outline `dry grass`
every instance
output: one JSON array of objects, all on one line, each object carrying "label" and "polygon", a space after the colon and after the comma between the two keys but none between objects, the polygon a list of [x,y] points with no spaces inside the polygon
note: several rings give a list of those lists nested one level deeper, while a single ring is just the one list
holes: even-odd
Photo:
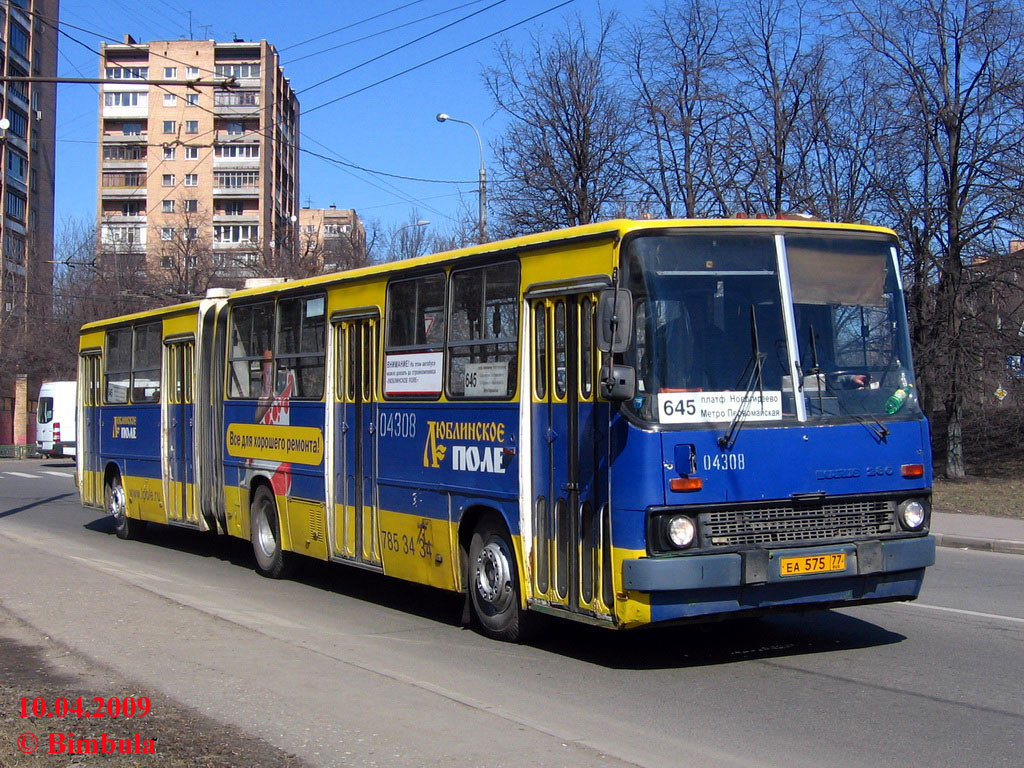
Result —
[{"label": "dry grass", "polygon": [[936,479],[933,488],[933,505],[936,510],[942,512],[954,512],[1024,519],[1024,481],[1019,476],[1015,479],[1000,477],[984,477],[970,476],[964,480],[954,481]]},{"label": "dry grass", "polygon": [[1024,452],[1015,449],[990,445],[988,450],[971,450],[968,455],[968,478],[953,481],[943,479],[937,474],[933,489],[933,505],[937,511],[987,515],[1012,518],[1024,519]]}]

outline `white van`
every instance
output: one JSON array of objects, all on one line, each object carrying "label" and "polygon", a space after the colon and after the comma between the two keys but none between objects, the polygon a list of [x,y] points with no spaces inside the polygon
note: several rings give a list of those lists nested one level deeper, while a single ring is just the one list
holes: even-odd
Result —
[{"label": "white van", "polygon": [[53,458],[66,457],[74,457],[76,453],[77,381],[58,381],[56,382],[44,382],[41,386],[38,399],[36,442],[39,451],[45,455]]}]

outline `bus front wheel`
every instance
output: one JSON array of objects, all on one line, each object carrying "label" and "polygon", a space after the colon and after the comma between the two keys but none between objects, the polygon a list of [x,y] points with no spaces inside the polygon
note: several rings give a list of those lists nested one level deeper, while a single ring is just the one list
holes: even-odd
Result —
[{"label": "bus front wheel", "polygon": [[287,553],[282,549],[275,499],[270,489],[264,485],[257,487],[250,509],[251,540],[258,570],[262,575],[276,579],[285,578],[290,572],[290,560]]},{"label": "bus front wheel", "polygon": [[504,526],[493,516],[487,516],[480,521],[474,532],[470,543],[469,560],[469,591],[474,614],[481,631],[489,637],[506,642],[520,642],[528,638],[531,617],[522,609],[517,565],[513,547]]},{"label": "bus front wheel", "polygon": [[119,538],[127,540],[140,538],[145,526],[145,522],[128,517],[126,496],[120,475],[115,472],[107,481],[105,485],[105,503],[106,509],[113,519],[115,528],[115,533]]}]

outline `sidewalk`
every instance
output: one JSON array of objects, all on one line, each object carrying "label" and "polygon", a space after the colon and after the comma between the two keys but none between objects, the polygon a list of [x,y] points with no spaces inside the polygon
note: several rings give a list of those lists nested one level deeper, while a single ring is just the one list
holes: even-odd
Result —
[{"label": "sidewalk", "polygon": [[957,513],[932,512],[931,532],[935,537],[937,546],[972,549],[1024,555],[1024,519],[1003,518]]}]

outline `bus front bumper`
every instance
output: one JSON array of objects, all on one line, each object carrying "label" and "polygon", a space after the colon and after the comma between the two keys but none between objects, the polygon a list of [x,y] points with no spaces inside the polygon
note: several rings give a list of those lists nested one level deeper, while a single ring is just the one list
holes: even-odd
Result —
[{"label": "bus front bumper", "polygon": [[[920,570],[935,563],[935,539],[931,536],[881,541],[875,540],[831,546],[753,550],[745,552],[625,560],[622,564],[625,590],[643,592],[656,592],[709,589],[786,583],[795,584],[828,579],[875,576]],[[845,553],[845,568],[840,571],[787,576],[781,574],[780,561],[785,558],[810,556],[835,553]]]}]

